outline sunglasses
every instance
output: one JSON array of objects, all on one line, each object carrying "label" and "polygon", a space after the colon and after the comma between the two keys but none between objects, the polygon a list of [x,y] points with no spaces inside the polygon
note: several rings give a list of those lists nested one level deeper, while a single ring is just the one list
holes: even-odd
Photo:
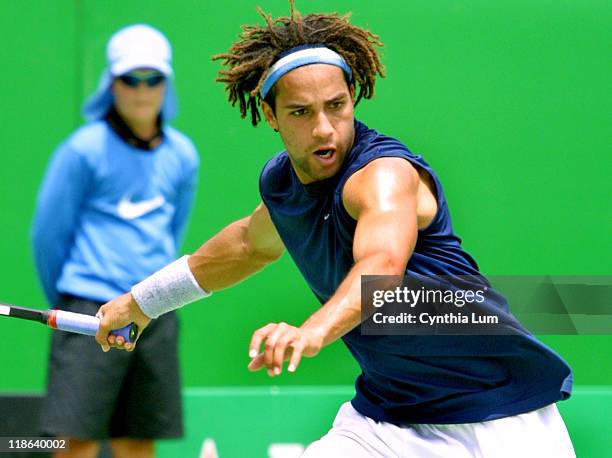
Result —
[{"label": "sunglasses", "polygon": [[160,73],[152,73],[147,75],[141,76],[136,75],[132,73],[128,73],[123,75],[117,76],[119,80],[128,87],[135,88],[139,86],[141,82],[144,82],[147,86],[151,88],[157,86],[162,83],[165,79],[164,75]]}]

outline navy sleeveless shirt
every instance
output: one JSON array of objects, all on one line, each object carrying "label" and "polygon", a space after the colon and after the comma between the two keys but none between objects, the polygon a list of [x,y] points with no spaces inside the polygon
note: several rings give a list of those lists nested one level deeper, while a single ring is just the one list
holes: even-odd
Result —
[{"label": "navy sleeveless shirt", "polygon": [[[352,402],[355,409],[374,420],[398,424],[421,423],[448,424],[486,421],[527,412],[569,397],[572,383],[571,369],[559,356],[527,332],[518,335],[482,336],[363,335],[359,325],[342,338],[363,371],[356,381],[356,395]],[[461,275],[480,276],[476,261],[461,248],[461,240],[453,232],[449,211],[440,182],[428,164],[398,141],[369,128],[361,122],[355,121],[355,141],[339,172],[333,177],[306,185],[301,183],[293,170],[286,151],[279,153],[266,164],[260,176],[260,193],[275,226],[289,253],[317,298],[323,304],[332,296],[353,265],[352,249],[356,222],[346,211],[342,202],[343,187],[349,177],[375,159],[383,157],[398,157],[406,159],[415,167],[426,170],[436,184],[438,211],[430,225],[419,231],[416,245],[405,272],[411,275]]]}]

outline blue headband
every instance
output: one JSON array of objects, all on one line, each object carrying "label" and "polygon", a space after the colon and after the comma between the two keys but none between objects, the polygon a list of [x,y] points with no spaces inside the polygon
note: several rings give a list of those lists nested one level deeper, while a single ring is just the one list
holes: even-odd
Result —
[{"label": "blue headband", "polygon": [[350,81],[352,78],[352,73],[351,69],[342,56],[329,48],[318,45],[310,46],[300,46],[286,51],[286,55],[280,59],[270,68],[260,91],[261,98],[264,99],[272,87],[283,75],[296,68],[311,64],[327,64],[339,67],[343,70]]}]

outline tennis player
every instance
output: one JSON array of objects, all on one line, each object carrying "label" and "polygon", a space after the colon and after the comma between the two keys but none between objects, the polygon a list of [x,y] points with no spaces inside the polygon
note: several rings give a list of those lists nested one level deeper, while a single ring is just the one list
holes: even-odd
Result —
[{"label": "tennis player", "polygon": [[299,15],[291,1],[291,16],[274,19],[263,13],[265,26],[248,26],[227,54],[214,56],[226,65],[218,80],[226,84],[231,104],[239,104],[242,117],[249,115],[254,126],[260,121],[260,109],[270,127],[278,132],[286,149],[268,161],[260,175],[261,202],[250,215],[227,226],[192,255],[177,260],[100,309],[101,327],[96,338],[106,352],[111,346],[133,351],[134,345],[109,335],[109,331],[135,321],[142,329],[162,314],[235,284],[278,259],[286,248],[321,305],[303,324],[270,323],[254,332],[250,345],[250,370],[266,369],[270,375],[280,375],[287,360],[289,372],[296,370],[302,357],[314,357],[327,345],[341,337],[361,367],[354,400],[341,406],[330,432],[307,448],[304,457],[575,457],[569,436],[555,403],[570,396],[572,371],[560,357],[526,332],[511,336],[418,336],[396,335],[368,336],[361,332],[361,276],[368,274],[395,275],[467,275],[481,278],[475,261],[463,250],[451,224],[448,205],[440,182],[430,166],[398,141],[355,120],[354,107],[360,99],[373,97],[376,75],[385,76],[376,47],[382,45],[377,36],[336,14]]}]

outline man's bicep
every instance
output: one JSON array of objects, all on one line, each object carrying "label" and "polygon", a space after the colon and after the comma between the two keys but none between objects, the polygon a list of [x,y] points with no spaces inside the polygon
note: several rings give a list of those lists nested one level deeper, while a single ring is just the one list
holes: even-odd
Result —
[{"label": "man's bicep", "polygon": [[371,210],[363,213],[358,221],[353,246],[353,254],[355,262],[371,256],[383,256],[394,274],[399,274],[404,271],[416,243],[417,231],[416,216],[407,208],[398,208],[394,210],[380,211]]},{"label": "man's bicep", "polygon": [[418,231],[417,206],[418,173],[411,165],[402,159],[390,158],[382,160],[377,160],[361,171],[345,188],[345,202],[349,203],[357,221],[357,225],[353,245],[353,255],[356,263],[369,256],[383,256],[387,261],[391,271],[403,272],[415,246]]},{"label": "man's bicep", "polygon": [[266,206],[261,202],[249,217],[246,235],[246,240],[249,250],[261,255],[275,259],[281,256],[284,251],[284,245],[273,222]]}]

